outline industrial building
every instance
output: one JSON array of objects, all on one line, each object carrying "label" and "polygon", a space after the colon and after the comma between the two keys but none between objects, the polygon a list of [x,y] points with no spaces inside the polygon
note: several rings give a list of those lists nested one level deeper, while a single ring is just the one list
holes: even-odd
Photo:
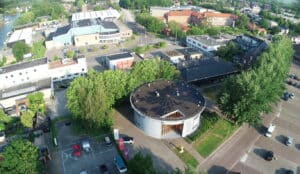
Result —
[{"label": "industrial building", "polygon": [[128,52],[122,52],[124,53],[120,53],[108,55],[106,57],[106,65],[109,69],[114,70],[123,70],[131,68],[134,62],[134,57]]},{"label": "industrial building", "polygon": [[114,44],[118,43],[132,35],[132,31],[120,23],[114,20],[119,18],[120,16],[119,12],[113,9],[101,11],[96,11],[76,13],[72,15],[72,20],[71,24],[58,28],[55,32],[51,33],[48,37],[48,41],[46,41],[46,48],[53,48],[65,46],[67,45],[84,46],[100,44]]},{"label": "industrial building", "polygon": [[139,127],[143,132],[149,136],[160,139],[165,138],[173,138],[181,136],[184,137],[191,134],[199,127],[201,114],[205,107],[205,100],[199,91],[192,86],[184,82],[175,82],[161,79],[153,82],[144,84],[134,90],[131,95],[130,98],[131,105],[134,111],[134,121],[137,127]]},{"label": "industrial building", "polygon": [[235,38],[235,36],[226,34],[222,34],[217,36],[199,35],[195,35],[187,36],[186,41],[188,47],[201,51],[204,53],[209,54],[211,54],[217,51],[219,47],[224,46],[231,40]]},{"label": "industrial building", "polygon": [[32,28],[25,28],[23,29],[22,29],[14,31],[6,42],[6,44],[7,46],[12,48],[15,43],[19,41],[22,41],[29,45],[32,45],[32,36],[33,32]]}]

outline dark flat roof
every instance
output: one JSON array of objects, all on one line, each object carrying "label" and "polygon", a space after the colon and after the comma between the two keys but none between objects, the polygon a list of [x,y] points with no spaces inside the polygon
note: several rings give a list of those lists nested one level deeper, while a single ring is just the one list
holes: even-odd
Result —
[{"label": "dark flat roof", "polygon": [[[181,119],[185,119],[194,116],[203,110],[205,106],[205,99],[197,89],[190,85],[184,82],[175,82],[161,79],[150,83],[145,84],[137,88],[131,95],[130,99],[132,106],[145,115],[154,118],[162,120],[178,120],[178,118],[169,118],[167,117],[163,118],[162,116],[177,111],[179,111],[182,115]],[[178,90],[179,96],[176,94]],[[156,94],[159,93],[159,96]]]},{"label": "dark flat roof", "polygon": [[15,64],[3,67],[0,68],[0,74],[2,74],[18,70],[28,68],[35,66],[41,65],[43,64],[47,64],[47,58],[40,58],[42,59],[37,59],[30,61],[26,62],[22,62]]},{"label": "dark flat roof", "polygon": [[300,44],[296,45],[293,46],[295,53],[294,54],[294,58],[298,60],[300,60]]},{"label": "dark flat roof", "polygon": [[54,38],[52,37],[54,37],[65,34],[71,29],[71,25],[67,25],[62,27],[57,28],[57,30],[56,31],[49,34],[48,38],[51,40]]},{"label": "dark flat roof", "polygon": [[221,76],[238,72],[238,70],[234,65],[233,63],[225,61],[221,59],[205,59],[197,61],[197,64],[180,69],[183,79],[188,82],[200,80],[217,77]]},{"label": "dark flat roof", "polygon": [[115,54],[107,55],[107,58],[110,60],[115,60],[120,59],[134,57],[128,52],[122,52],[124,53],[119,53]]}]

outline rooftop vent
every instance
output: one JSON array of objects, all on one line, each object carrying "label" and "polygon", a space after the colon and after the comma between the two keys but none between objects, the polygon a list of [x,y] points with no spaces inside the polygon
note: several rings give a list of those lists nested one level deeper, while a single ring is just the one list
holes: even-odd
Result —
[{"label": "rooftop vent", "polygon": [[160,95],[158,91],[155,91],[157,97],[161,96]]},{"label": "rooftop vent", "polygon": [[180,96],[179,90],[177,88],[176,95],[179,96]]},{"label": "rooftop vent", "polygon": [[152,84],[148,83],[148,87],[152,86],[150,85]]}]

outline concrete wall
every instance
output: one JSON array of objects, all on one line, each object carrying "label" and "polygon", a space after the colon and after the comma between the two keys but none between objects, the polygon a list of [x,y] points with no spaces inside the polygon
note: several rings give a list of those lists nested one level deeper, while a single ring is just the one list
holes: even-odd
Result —
[{"label": "concrete wall", "polygon": [[130,58],[126,58],[114,60],[107,60],[108,65],[109,69],[114,70],[119,69],[124,70],[122,69],[127,69],[131,68],[134,62],[134,57],[128,57]]},{"label": "concrete wall", "polygon": [[145,116],[137,112],[134,112],[134,119],[136,126],[140,128],[146,135],[159,139],[163,137],[161,137],[162,128],[162,124],[160,120],[153,119],[147,116]]},{"label": "concrete wall", "polygon": [[[10,107],[16,104],[16,100],[23,99],[21,98],[26,98],[28,94],[23,94],[25,95],[21,95],[14,97],[9,98],[1,100],[0,99],[0,104],[5,108]],[[49,89],[44,89],[39,91],[42,92],[44,95],[44,99],[49,99],[51,95],[51,88],[47,88]]]}]

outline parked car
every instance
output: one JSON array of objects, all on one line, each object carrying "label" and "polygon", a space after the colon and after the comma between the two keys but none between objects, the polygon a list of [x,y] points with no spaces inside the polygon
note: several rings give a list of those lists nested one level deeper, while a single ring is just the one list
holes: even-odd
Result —
[{"label": "parked car", "polygon": [[286,169],[285,174],[293,174],[295,173],[291,170],[287,170]]},{"label": "parked car", "polygon": [[88,174],[87,171],[84,170],[79,173],[81,174]]},{"label": "parked car", "polygon": [[273,133],[276,127],[275,125],[271,124],[270,125],[268,128],[266,134],[265,132],[265,136],[270,137],[272,137],[272,133]]},{"label": "parked car", "polygon": [[99,170],[100,168],[100,173],[103,174],[110,174],[108,168],[105,164],[101,164],[103,165],[100,165]]},{"label": "parked car", "polygon": [[289,97],[290,99],[294,99],[295,96],[294,93],[289,93]]},{"label": "parked car", "polygon": [[123,160],[119,154],[118,156],[114,157],[114,163],[120,173],[125,173],[127,170],[127,168]]},{"label": "parked car", "polygon": [[111,146],[112,144],[112,142],[109,137],[105,137],[105,145],[107,146]]},{"label": "parked car", "polygon": [[82,140],[82,147],[84,151],[89,152],[91,151],[91,147],[89,141],[88,140],[84,140],[83,142]]},{"label": "parked car", "polygon": [[288,101],[289,97],[289,93],[287,92],[285,92],[283,96],[283,100]]},{"label": "parked car", "polygon": [[74,144],[73,147],[73,155],[79,157],[81,156],[81,148],[79,144]]},{"label": "parked car", "polygon": [[293,138],[289,136],[290,137],[286,137],[286,139],[285,143],[288,147],[289,146],[293,144]]},{"label": "parked car", "polygon": [[274,153],[271,151],[267,151],[266,155],[265,156],[265,160],[269,161],[273,161],[272,160],[274,157]]},{"label": "parked car", "polygon": [[122,138],[124,143],[130,144],[134,144],[134,138],[132,137],[126,136]]}]

